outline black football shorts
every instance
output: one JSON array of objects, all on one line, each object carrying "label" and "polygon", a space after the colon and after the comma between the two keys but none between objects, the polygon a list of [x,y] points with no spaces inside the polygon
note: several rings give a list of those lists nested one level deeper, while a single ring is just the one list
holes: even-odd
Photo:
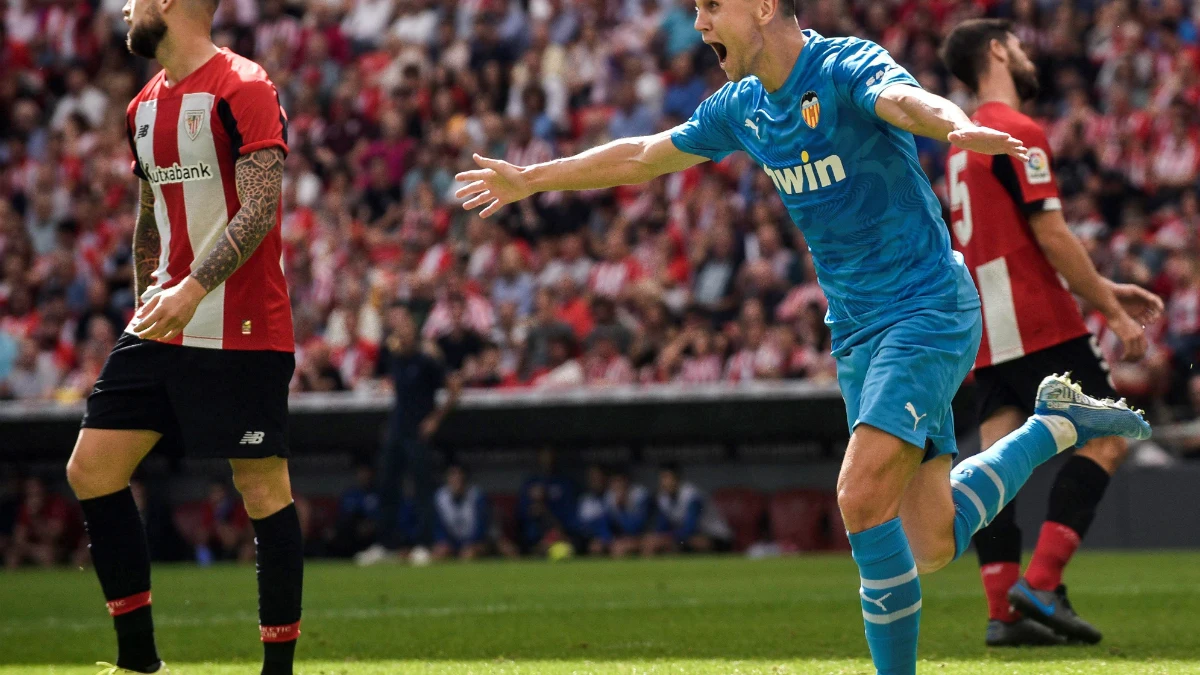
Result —
[{"label": "black football shorts", "polygon": [[142,339],[123,332],[106,362],[87,401],[82,428],[152,430],[180,445],[185,456],[200,458],[244,458],[287,457],[288,390],[295,363],[293,353],[274,351],[219,350],[171,345]]},{"label": "black football shorts", "polygon": [[1073,380],[1080,384],[1085,393],[1096,398],[1119,398],[1113,387],[1108,366],[1091,336],[1087,334],[1009,361],[975,370],[976,390],[976,409],[980,423],[1005,406],[1014,406],[1027,415],[1033,415],[1036,392],[1042,380],[1049,375],[1070,372]]}]

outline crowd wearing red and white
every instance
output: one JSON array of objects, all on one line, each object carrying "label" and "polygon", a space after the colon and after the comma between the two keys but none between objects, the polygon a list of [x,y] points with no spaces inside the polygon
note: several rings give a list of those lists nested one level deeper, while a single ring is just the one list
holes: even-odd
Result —
[{"label": "crowd wearing red and white", "polygon": [[[683,121],[725,78],[693,27],[693,0],[320,0],[313,2],[222,0],[214,38],[265,66],[290,117],[282,229],[284,257],[296,326],[298,390],[376,389],[376,357],[389,332],[388,307],[403,303],[422,323],[422,336],[474,387],[576,387],[672,382],[687,384],[783,379],[832,380],[836,375],[822,318],[825,306],[803,238],[790,222],[769,178],[739,154],[640,186],[535,196],[486,221],[464,212],[453,196],[455,172],[472,167],[472,151],[525,165],[571,154],[613,138],[657,132]],[[813,1],[800,21],[825,35],[859,35],[882,43],[926,86],[972,110],[965,88],[944,72],[936,55],[941,36],[963,17],[1010,16],[1040,70],[1043,94],[1026,109],[1047,128],[1066,217],[1107,276],[1144,285],[1166,298],[1169,311],[1151,331],[1154,347],[1141,364],[1115,364],[1119,343],[1084,309],[1114,367],[1118,387],[1160,417],[1192,416],[1186,370],[1200,347],[1200,285],[1197,184],[1200,162],[1200,38],[1193,6],[1174,0],[1159,3],[924,0]],[[0,35],[0,321],[0,398],[77,400],[85,396],[132,308],[129,247],[137,194],[122,111],[153,68],[126,53],[119,0],[28,0],[7,5]],[[922,139],[918,148],[935,187],[944,198],[944,147]]]}]

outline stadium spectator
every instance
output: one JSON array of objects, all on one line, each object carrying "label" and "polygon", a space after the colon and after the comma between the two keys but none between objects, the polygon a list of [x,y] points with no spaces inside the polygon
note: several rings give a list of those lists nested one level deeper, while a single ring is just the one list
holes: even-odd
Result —
[{"label": "stadium spectator", "polygon": [[354,483],[339,495],[336,518],[332,536],[328,545],[329,554],[336,557],[350,557],[366,549],[377,541],[377,533],[378,511],[380,507],[380,499],[376,490],[377,484],[374,470],[369,464],[360,464],[355,467]]},{"label": "stadium spectator", "polygon": [[294,380],[294,390],[304,392],[335,392],[346,391],[347,387],[343,378],[342,373],[333,360],[331,347],[323,341],[309,345],[305,352],[304,359],[298,363]]},{"label": "stadium spectator", "polygon": [[[148,547],[153,561],[170,562],[184,561],[192,558],[192,552],[175,525],[173,514],[169,504],[148,489],[143,480],[136,478],[130,482],[130,488],[139,511],[146,533]],[[90,557],[84,549],[81,564],[90,564]]]},{"label": "stadium spectator", "polygon": [[78,537],[78,529],[72,526],[77,522],[77,518],[64,498],[49,491],[45,482],[40,477],[30,476],[23,481],[20,501],[10,542],[5,557],[6,567],[11,570],[27,564],[43,567],[49,567],[64,561],[74,545],[73,539]]},{"label": "stadium spectator", "polygon": [[547,486],[541,483],[536,483],[529,486],[522,494],[524,501],[518,520],[520,539],[519,545],[521,553],[531,553],[544,556],[553,544],[569,540],[571,536],[570,524],[563,521],[555,514],[548,503]]},{"label": "stadium spectator", "polygon": [[592,386],[626,385],[634,382],[634,371],[629,358],[623,355],[617,344],[617,338],[610,332],[601,332],[593,337],[589,351],[583,363],[585,383]]},{"label": "stadium spectator", "polygon": [[[517,515],[519,527],[524,531],[527,525],[545,517],[534,514],[534,502],[540,501],[539,510],[549,511],[549,517],[560,531],[560,538],[573,537],[577,529],[578,488],[574,480],[562,472],[558,460],[558,455],[552,448],[546,447],[538,451],[535,469],[523,482],[518,492],[518,502]],[[544,532],[548,532],[547,527],[535,527]],[[535,492],[541,494],[535,500]]]},{"label": "stadium spectator", "polygon": [[632,483],[628,470],[613,471],[604,500],[608,528],[611,535],[611,544],[609,551],[614,558],[620,558],[635,554],[642,550],[644,537],[649,526],[651,503],[651,494],[643,486]]},{"label": "stadium spectator", "polygon": [[254,537],[250,522],[242,501],[223,479],[214,479],[209,483],[207,497],[204,503],[200,525],[194,534],[193,547],[196,561],[203,566],[215,561],[230,560],[249,562],[255,559]]},{"label": "stadium spectator", "polygon": [[[397,307],[392,323],[392,332],[385,340],[380,352],[380,367],[390,378],[395,397],[387,432],[387,439],[379,454],[377,474],[379,502],[376,543],[355,558],[359,565],[377,564],[389,557],[389,550],[399,550],[404,534],[399,523],[405,474],[409,474],[413,487],[412,509],[416,544],[424,546],[431,542],[434,523],[432,456],[431,441],[446,415],[456,403],[461,389],[461,379],[455,374],[447,375],[445,366],[420,348],[416,326],[407,310]],[[449,393],[440,406],[436,400],[437,392],[444,388]]]},{"label": "stadium spectator", "polygon": [[437,492],[435,497],[436,511],[434,544],[432,552],[435,561],[455,557],[464,560],[473,560],[497,551],[509,556],[515,554],[515,549],[511,543],[494,535],[487,497],[478,486],[468,484],[468,475],[463,465],[453,464],[446,469],[446,483]]},{"label": "stadium spectator", "polygon": [[581,386],[585,383],[585,374],[578,360],[573,357],[576,348],[575,340],[569,335],[555,335],[549,342],[548,361],[546,365],[532,373],[530,380],[531,385],[536,388],[563,389]]},{"label": "stadium spectator", "polygon": [[608,475],[604,468],[598,465],[588,466],[586,478],[586,489],[579,499],[577,515],[579,537],[585,550],[594,555],[604,555],[612,544],[612,534],[608,521],[605,505],[605,496],[608,486]]},{"label": "stadium spectator", "polygon": [[436,339],[436,343],[441,353],[443,362],[450,373],[460,372],[468,362],[479,354],[483,347],[483,338],[468,321],[466,316],[467,306],[465,297],[460,295],[451,295],[448,301],[450,323],[447,330]]},{"label": "stadium spectator", "polygon": [[47,400],[53,393],[61,377],[61,370],[50,353],[40,351],[36,342],[31,339],[24,339],[19,344],[19,350],[6,380],[0,383],[0,397],[30,400]]},{"label": "stadium spectator", "polygon": [[650,556],[665,552],[681,551],[688,552],[704,552],[727,549],[732,539],[732,532],[722,516],[704,493],[691,483],[681,481],[679,466],[668,463],[659,469],[659,488],[656,498],[656,521],[653,534],[648,535],[644,541],[643,554]]}]

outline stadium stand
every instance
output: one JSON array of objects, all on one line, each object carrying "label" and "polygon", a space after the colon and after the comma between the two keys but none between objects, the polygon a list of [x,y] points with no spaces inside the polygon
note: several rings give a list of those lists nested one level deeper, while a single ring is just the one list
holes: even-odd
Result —
[{"label": "stadium stand", "polygon": [[[460,369],[469,387],[505,389],[672,382],[687,385],[781,379],[833,380],[823,302],[802,237],[789,222],[769,178],[740,155],[636,187],[572,194],[544,193],[486,221],[460,210],[452,178],[476,152],[525,164],[570,154],[617,136],[653,132],[679,123],[725,78],[691,26],[692,0],[347,0],[339,2],[223,0],[215,39],[265,65],[290,116],[284,222],[285,260],[296,323],[298,368],[293,390],[377,392],[387,386],[374,364],[389,333],[388,307],[404,303],[423,324],[422,335]],[[1200,116],[1200,11],[1177,0],[1158,3],[965,0],[812,1],[802,21],[823,34],[867,36],[888,48],[923,84],[971,110],[966,90],[943,70],[935,54],[942,35],[959,19],[984,15],[1010,16],[1039,68],[1044,92],[1027,110],[1047,126],[1068,220],[1106,276],[1150,287],[1169,302],[1147,360],[1118,364],[1119,343],[1095,313],[1083,308],[1123,392],[1159,421],[1191,420],[1200,412],[1200,380],[1188,368],[1200,350]],[[150,73],[125,51],[119,0],[10,2],[0,25],[0,367],[0,399],[76,402],[85,396],[132,309],[129,244],[137,194],[123,120],[124,105]],[[766,534],[800,550],[845,546],[839,516],[826,494],[726,492],[713,495],[745,548]],[[923,165],[944,200],[944,147],[918,138]],[[504,533],[515,535],[516,505],[510,495],[492,495]],[[177,510],[176,524],[186,540],[200,529],[199,504]],[[314,532],[332,531],[335,514],[324,500],[314,516]]]},{"label": "stadium stand", "polygon": [[[452,174],[469,166],[472,150],[526,164],[570,153],[617,135],[656,131],[674,125],[723,80],[714,59],[690,28],[690,2],[529,2],[400,0],[303,3],[242,0],[222,3],[216,40],[265,64],[291,117],[285,222],[286,261],[300,342],[296,390],[378,388],[372,364],[386,335],[385,309],[399,301],[429,320],[423,333],[461,364],[469,384],[486,387],[540,386],[833,377],[821,316],[823,303],[801,235],[788,223],[768,179],[739,157],[632,188],[580,194],[545,194],[488,222],[462,212],[453,198]],[[1196,260],[1198,129],[1197,29],[1184,3],[1147,4],[924,1],[847,3],[823,0],[813,3],[804,21],[825,35],[854,34],[880,41],[927,86],[970,108],[963,88],[943,71],[935,56],[940,37],[956,20],[985,13],[1013,16],[1048,85],[1030,110],[1047,125],[1058,161],[1068,219],[1107,275],[1149,286],[1169,299],[1170,311],[1154,332],[1156,352],[1146,363],[1116,368],[1120,387],[1160,418],[1192,416],[1187,383],[1172,366],[1191,361],[1200,342],[1200,289]],[[120,111],[148,72],[125,52],[118,2],[46,2],[10,4],[0,40],[0,209],[0,397],[75,401],[86,394],[109,347],[131,312],[128,245],[136,193]],[[569,326],[573,376],[547,378],[549,336]],[[940,191],[943,147],[922,140],[922,162]],[[451,301],[462,296],[467,336],[448,343]],[[1106,351],[1116,347],[1097,323]]]}]

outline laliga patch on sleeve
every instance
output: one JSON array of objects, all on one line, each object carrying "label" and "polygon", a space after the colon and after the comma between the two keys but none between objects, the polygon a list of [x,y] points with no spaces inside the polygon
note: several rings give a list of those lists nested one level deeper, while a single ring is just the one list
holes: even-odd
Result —
[{"label": "laliga patch on sleeve", "polygon": [[1037,147],[1033,147],[1028,150],[1028,159],[1024,166],[1027,184],[1034,185],[1049,183],[1051,180],[1051,171],[1050,164],[1047,153],[1042,149]]}]

